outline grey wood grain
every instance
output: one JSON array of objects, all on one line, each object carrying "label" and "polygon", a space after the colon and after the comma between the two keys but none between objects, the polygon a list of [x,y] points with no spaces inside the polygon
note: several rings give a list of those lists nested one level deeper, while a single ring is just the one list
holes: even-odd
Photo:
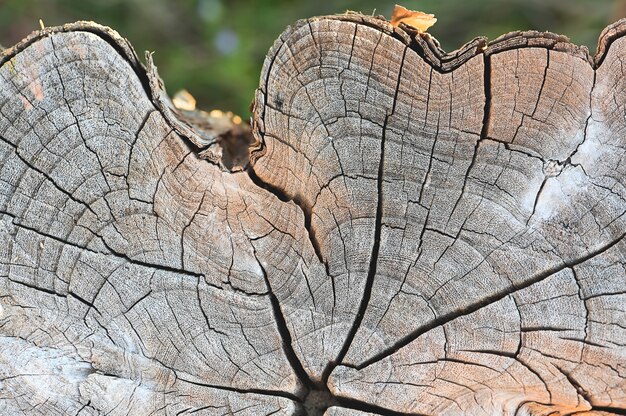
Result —
[{"label": "grey wood grain", "polygon": [[534,32],[513,32],[489,43],[481,37],[448,55],[432,37],[375,18],[353,13],[303,20],[288,28],[269,50],[254,100],[249,163],[235,166],[219,159],[234,146],[200,117],[174,109],[150,57],[143,66],[128,42],[109,29],[87,21],[39,31],[0,54],[0,414],[142,415],[150,414],[335,415],[463,415],[622,414],[626,411],[626,222],[624,55],[626,23],[620,21],[604,30],[595,57],[560,36]]}]

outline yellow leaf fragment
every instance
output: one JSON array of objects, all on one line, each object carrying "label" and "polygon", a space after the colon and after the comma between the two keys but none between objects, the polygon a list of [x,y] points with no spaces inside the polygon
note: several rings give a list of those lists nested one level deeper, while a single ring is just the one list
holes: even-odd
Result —
[{"label": "yellow leaf fragment", "polygon": [[191,111],[195,110],[196,106],[196,100],[188,91],[183,89],[177,92],[174,96],[172,100],[175,107],[180,110]]},{"label": "yellow leaf fragment", "polygon": [[402,6],[396,5],[395,6],[392,13],[391,23],[394,27],[398,27],[400,22],[413,27],[421,32],[426,32],[428,28],[429,28],[435,24],[437,20],[433,14],[429,14],[418,11],[411,11]]}]

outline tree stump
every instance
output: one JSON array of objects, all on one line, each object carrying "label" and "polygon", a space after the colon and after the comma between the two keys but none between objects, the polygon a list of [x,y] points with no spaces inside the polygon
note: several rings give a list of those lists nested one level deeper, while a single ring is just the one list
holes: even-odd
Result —
[{"label": "tree stump", "polygon": [[169,101],[150,58],[143,67],[128,42],[109,29],[87,21],[38,31],[0,56],[0,414],[15,415],[367,415],[523,415],[626,414],[626,139],[625,96],[626,20],[605,29],[595,58],[560,35],[532,32],[511,33],[488,43],[482,37],[447,55],[432,37],[378,18],[349,13],[297,22],[283,33],[268,53],[254,102],[251,133],[232,125],[219,132],[204,113],[177,110]]}]

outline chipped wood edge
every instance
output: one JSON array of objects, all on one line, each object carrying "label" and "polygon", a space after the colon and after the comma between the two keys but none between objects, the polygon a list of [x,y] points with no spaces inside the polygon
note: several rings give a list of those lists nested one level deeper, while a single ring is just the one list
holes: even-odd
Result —
[{"label": "chipped wood edge", "polygon": [[59,26],[47,27],[32,32],[16,44],[0,52],[0,67],[1,67],[22,51],[38,41],[51,35],[57,33],[80,32],[87,32],[97,35],[108,43],[123,57],[127,60],[137,75],[152,100],[152,91],[148,86],[147,72],[139,60],[132,46],[128,40],[122,37],[115,30],[92,21],[78,21]]},{"label": "chipped wood edge", "polygon": [[594,67],[597,68],[601,65],[608,53],[611,45],[616,40],[622,37],[626,34],[626,18],[623,18],[605,28],[600,34],[595,55],[593,59]]},{"label": "chipped wood edge", "polygon": [[[48,27],[34,31],[15,45],[0,52],[0,68],[19,53],[40,40],[56,33],[83,32],[94,34],[106,42],[128,62],[140,81],[149,99],[160,112],[173,130],[190,141],[200,150],[209,147],[217,141],[217,135],[209,130],[202,130],[194,128],[176,108],[171,101],[154,63],[150,52],[146,52],[146,65],[142,63],[130,42],[113,29],[92,21],[79,21],[58,26]],[[208,161],[219,165],[219,161],[210,160]]]},{"label": "chipped wood edge", "polygon": [[[417,31],[403,24],[396,28],[382,16],[368,16],[353,11],[342,14],[316,17],[300,20],[287,28],[278,38],[265,57],[270,60],[276,55],[280,46],[294,31],[313,22],[328,20],[351,22],[373,28],[398,40],[420,55],[425,62],[438,72],[445,73],[453,71],[474,57],[483,54],[485,58],[507,50],[531,47],[539,47],[566,53],[585,61],[595,70],[600,66],[614,41],[626,35],[626,19],[622,19],[606,27],[600,34],[596,54],[591,56],[587,47],[575,45],[565,36],[548,32],[526,31],[516,31],[505,34],[491,41],[484,37],[477,37],[451,52],[444,51],[437,40],[429,34]],[[197,149],[198,153],[204,152],[204,159],[225,169],[220,160],[210,156],[205,150],[214,145],[219,139],[219,135],[209,129],[201,129],[191,123],[172,103],[152,57],[152,53],[146,52],[146,64],[142,63],[130,42],[116,31],[108,27],[92,21],[79,21],[58,26],[48,27],[34,31],[15,45],[0,51],[0,67],[7,63],[16,55],[39,40],[55,33],[84,32],[95,34],[111,45],[130,65],[143,86],[148,97],[163,116],[169,125],[180,135],[188,139]],[[257,141],[250,146],[250,164],[254,165],[255,161],[265,153],[265,145],[258,133],[263,131],[260,112],[255,103],[251,125]]]},{"label": "chipped wood edge", "polygon": [[606,27],[599,36],[596,54],[592,58],[587,47],[573,44],[568,37],[549,32],[529,31],[515,31],[502,35],[490,42],[484,37],[477,37],[451,52],[444,51],[437,40],[429,34],[420,32],[404,24],[395,27],[382,16],[367,16],[360,13],[349,11],[343,14],[315,17],[300,20],[289,26],[285,30],[276,40],[266,56],[266,60],[260,76],[260,85],[255,94],[252,110],[251,128],[256,141],[250,148],[250,166],[254,166],[257,160],[265,155],[263,112],[262,106],[264,91],[273,61],[285,41],[296,31],[306,25],[325,20],[350,22],[370,27],[395,38],[415,52],[430,66],[439,73],[452,72],[476,56],[482,55],[487,68],[491,56],[508,50],[524,48],[543,48],[568,54],[584,61],[595,70],[600,66],[614,41],[626,35],[626,17]]}]

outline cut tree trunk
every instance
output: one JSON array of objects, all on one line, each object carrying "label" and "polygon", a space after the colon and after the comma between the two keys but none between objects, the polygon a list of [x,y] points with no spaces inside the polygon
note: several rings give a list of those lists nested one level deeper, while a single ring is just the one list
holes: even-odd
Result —
[{"label": "cut tree trunk", "polygon": [[254,103],[251,133],[230,118],[222,130],[205,112],[177,110],[169,101],[150,58],[144,68],[127,42],[110,29],[84,22],[38,31],[0,56],[0,415],[127,415],[226,414],[249,415],[525,415],[626,414],[626,72],[626,20],[604,30],[596,57],[560,36],[534,32],[511,33],[489,43],[480,37],[452,54],[442,52],[433,38],[373,17],[349,14],[300,21],[283,33],[268,53]]}]

